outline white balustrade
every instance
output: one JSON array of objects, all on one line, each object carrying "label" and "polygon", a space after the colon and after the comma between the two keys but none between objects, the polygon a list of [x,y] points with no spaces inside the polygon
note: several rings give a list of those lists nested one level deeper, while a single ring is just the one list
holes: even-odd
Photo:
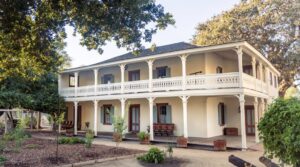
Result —
[{"label": "white balustrade", "polygon": [[[234,88],[239,88],[239,73],[235,72],[233,73],[212,74],[200,75],[194,75],[186,76],[186,90],[205,89],[211,89]],[[121,94],[121,83],[112,83],[108,84],[101,84],[96,86],[96,93],[94,85],[88,86],[82,86],[77,88],[77,96],[94,96],[116,94]],[[164,78],[152,79],[152,91],[165,91],[182,90],[182,76],[178,77]],[[243,83],[244,88],[255,90],[260,92],[267,93],[267,87],[266,83],[251,76],[247,74],[243,74]],[[130,93],[149,92],[149,80],[141,80],[139,81],[130,81],[124,83],[124,93]],[[65,97],[75,97],[75,88],[63,88],[60,90],[60,94]]]}]

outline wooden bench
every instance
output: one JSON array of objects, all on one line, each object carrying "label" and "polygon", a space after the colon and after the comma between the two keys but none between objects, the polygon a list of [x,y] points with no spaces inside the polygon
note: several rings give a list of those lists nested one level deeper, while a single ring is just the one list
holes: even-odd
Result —
[{"label": "wooden bench", "polygon": [[173,124],[167,124],[155,123],[154,125],[153,123],[154,134],[157,135],[163,136],[164,135],[168,136],[172,136],[175,128],[175,125]]},{"label": "wooden bench", "polygon": [[61,126],[62,129],[71,129],[75,126],[74,125],[72,121],[63,121],[62,125]]},{"label": "wooden bench", "polygon": [[238,136],[238,128],[228,127],[226,128],[224,128],[224,135],[229,136]]}]

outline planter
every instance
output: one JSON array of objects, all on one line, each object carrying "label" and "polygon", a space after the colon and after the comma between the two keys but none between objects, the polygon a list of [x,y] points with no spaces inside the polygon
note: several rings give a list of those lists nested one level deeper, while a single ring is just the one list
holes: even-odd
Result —
[{"label": "planter", "polygon": [[66,129],[66,136],[70,137],[74,136],[74,130],[72,129]]},{"label": "planter", "polygon": [[150,143],[149,137],[146,137],[142,140],[140,140],[140,144],[149,145]]},{"label": "planter", "polygon": [[214,150],[217,151],[225,151],[226,149],[226,140],[215,140],[213,144],[214,144]]},{"label": "planter", "polygon": [[182,148],[187,148],[188,139],[182,136],[178,137],[177,138],[177,147]]},{"label": "planter", "polygon": [[116,142],[121,142],[122,140],[122,134],[118,133],[114,132],[116,133],[113,133],[113,141]]}]

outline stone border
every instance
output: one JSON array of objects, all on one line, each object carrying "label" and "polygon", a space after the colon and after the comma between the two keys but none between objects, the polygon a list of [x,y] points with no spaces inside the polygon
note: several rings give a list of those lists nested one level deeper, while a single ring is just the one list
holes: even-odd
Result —
[{"label": "stone border", "polygon": [[84,161],[80,162],[73,163],[71,164],[67,164],[59,166],[60,167],[79,167],[84,166],[91,165],[99,163],[102,163],[115,160],[120,160],[125,159],[134,158],[138,156],[145,154],[143,153],[140,153],[136,154],[128,155],[117,157],[105,158],[93,160]]}]

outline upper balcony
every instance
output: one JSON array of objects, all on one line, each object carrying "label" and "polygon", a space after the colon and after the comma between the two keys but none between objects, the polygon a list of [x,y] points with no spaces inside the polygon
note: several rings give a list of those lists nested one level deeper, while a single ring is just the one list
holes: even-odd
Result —
[{"label": "upper balcony", "polygon": [[59,94],[65,97],[83,97],[140,93],[180,91],[195,90],[203,90],[243,88],[251,90],[271,96],[275,97],[278,93],[277,86],[278,72],[274,71],[272,67],[253,52],[251,52],[246,48],[238,47],[234,45],[228,48],[210,49],[202,51],[198,51],[193,48],[193,52],[186,51],[178,53],[175,52],[167,56],[161,56],[157,55],[139,58],[140,57],[124,61],[109,62],[105,64],[100,64],[96,67],[71,70],[67,70],[60,75],[59,80]]}]

